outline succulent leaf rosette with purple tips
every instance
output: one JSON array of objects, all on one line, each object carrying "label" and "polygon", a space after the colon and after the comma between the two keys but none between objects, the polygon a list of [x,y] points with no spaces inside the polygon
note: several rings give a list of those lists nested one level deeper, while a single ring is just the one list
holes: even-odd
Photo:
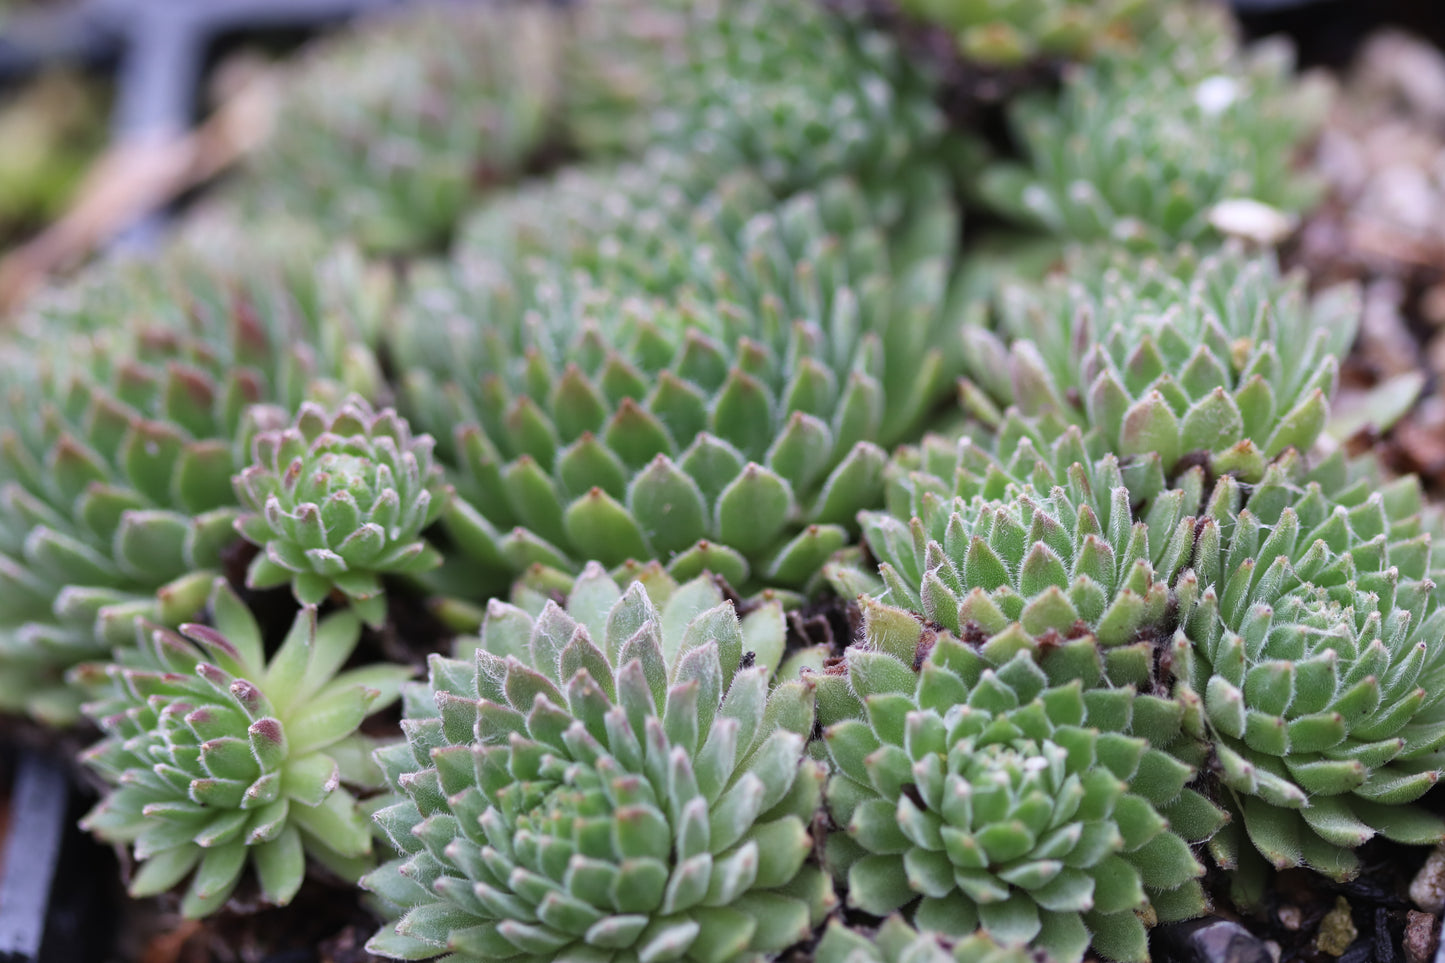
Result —
[{"label": "succulent leaf rosette with purple tips", "polygon": [[84,708],[106,737],[82,757],[114,789],[85,817],[84,826],[106,842],[129,846],[139,866],[128,887],[135,898],[167,892],[189,876],[180,907],[185,916],[198,919],[226,902],[250,867],[265,901],[282,906],[292,899],[304,879],[308,855],[344,877],[357,878],[370,865],[371,835],[355,797],[342,786],[374,784],[377,773],[368,756],[374,743],[356,730],[367,716],[393,702],[410,668],[385,663],[337,672],[350,659],[361,632],[355,613],[341,612],[318,622],[314,607],[304,609],[268,663],[258,625],[238,597],[219,579],[210,600],[214,626],[185,625],[178,631],[142,626],[140,646],[118,653],[116,663],[81,667],[78,682],[105,686],[105,695]]},{"label": "succulent leaf rosette with purple tips", "polygon": [[441,555],[419,536],[440,514],[450,493],[432,459],[433,440],[427,435],[413,436],[407,422],[389,408],[377,413],[366,401],[353,396],[332,413],[317,404],[303,404],[294,422],[283,430],[262,432],[253,440],[253,463],[235,478],[236,492],[249,513],[236,521],[236,530],[263,550],[248,568],[247,583],[252,588],[274,587],[289,581],[299,602],[316,606],[336,592],[346,597],[364,620],[375,628],[384,621],[386,612],[381,577],[388,574],[417,574],[440,565]]}]

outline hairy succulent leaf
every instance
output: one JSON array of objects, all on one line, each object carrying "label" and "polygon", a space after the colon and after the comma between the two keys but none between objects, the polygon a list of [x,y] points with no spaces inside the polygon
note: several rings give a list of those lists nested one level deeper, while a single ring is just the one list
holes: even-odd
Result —
[{"label": "hairy succulent leaf", "polygon": [[830,921],[813,954],[818,963],[950,963],[1039,963],[1047,958],[1041,951],[1018,945],[1001,945],[981,930],[961,940],[954,940],[930,931],[921,932],[908,925],[901,916],[892,915],[873,932],[849,927],[837,918]]}]

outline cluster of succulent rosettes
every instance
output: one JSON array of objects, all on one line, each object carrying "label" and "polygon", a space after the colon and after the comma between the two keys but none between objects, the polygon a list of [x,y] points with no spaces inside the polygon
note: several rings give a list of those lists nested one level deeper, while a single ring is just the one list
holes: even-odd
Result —
[{"label": "cluster of succulent rosettes", "polygon": [[[77,332],[45,345],[35,317],[24,323],[18,343],[0,350],[4,411],[0,413],[0,593],[7,601],[0,615],[0,707],[64,725],[75,720],[80,699],[62,683],[66,668],[133,640],[135,617],[173,625],[201,610],[223,549],[236,538],[231,525],[238,512],[230,478],[242,463],[258,402],[292,407],[309,397],[342,396],[339,378],[344,366],[366,387],[375,371],[361,340],[334,342],[353,330],[345,317],[322,310],[320,297],[305,304],[189,270],[165,281],[194,282],[192,299],[178,302],[158,291],[116,286],[106,306],[97,291],[72,303],[49,301],[43,318],[57,330]],[[93,312],[121,323],[111,331]]]},{"label": "cluster of succulent rosettes", "polygon": [[1445,840],[1445,820],[1409,805],[1445,774],[1445,663],[1436,644],[1445,628],[1436,584],[1430,579],[1431,545],[1418,513],[1420,496],[1412,478],[1347,506],[1328,497],[1318,483],[1296,484],[1274,470],[1247,493],[1232,477],[1221,478],[1199,522],[1191,566],[1176,582],[1180,626],[1170,653],[1180,695],[1190,706],[1191,728],[1210,741],[1227,804],[1242,818],[1210,844],[1223,865],[1237,866],[1250,844],[1277,867],[1305,865],[1341,879],[1359,870],[1353,850],[1376,834],[1411,844]]},{"label": "cluster of succulent rosettes", "polygon": [[[945,284],[953,237],[941,231],[917,260],[894,264],[887,241],[860,219],[868,208],[855,189],[840,183],[839,190],[799,196],[775,211],[750,218],[705,252],[731,268],[714,273],[700,257],[695,283],[673,298],[629,297],[579,280],[543,287],[530,311],[499,295],[480,323],[435,311],[425,324],[440,338],[408,381],[408,408],[420,425],[457,426],[444,456],[455,465],[459,495],[445,518],[454,543],[475,560],[498,573],[520,572],[536,562],[575,573],[584,561],[662,560],[679,579],[708,569],[736,584],[802,585],[849,537],[855,514],[880,498],[886,446],[908,436],[947,393],[959,360],[947,347],[966,315]],[[853,233],[838,235],[828,226],[830,217],[845,218]]]},{"label": "cluster of succulent rosettes", "polygon": [[870,931],[848,926],[839,919],[830,920],[813,952],[813,958],[819,963],[1043,963],[1047,958],[1043,953],[1018,945],[1001,944],[981,930],[960,939],[953,939],[934,932],[920,932],[912,927],[898,914],[889,916],[876,930]]},{"label": "cluster of succulent rosettes", "polygon": [[1001,161],[983,171],[975,188],[982,202],[1004,216],[1060,239],[1118,244],[1149,250],[1236,233],[1263,242],[1278,243],[1318,195],[1317,184],[1294,167],[1297,150],[1319,125],[1329,102],[1325,86],[1292,79],[1292,56],[1286,47],[1259,48],[1248,56],[1237,55],[1206,74],[1191,57],[1182,66],[1176,49],[1166,43],[1132,58],[1096,62],[1067,74],[1060,94],[1022,97],[1009,106],[1010,123],[1026,157],[1023,162]]},{"label": "cluster of succulent rosettes", "polygon": [[552,959],[737,961],[759,959],[804,940],[835,903],[829,880],[809,859],[814,844],[808,832],[821,797],[826,770],[803,751],[813,724],[813,692],[805,681],[769,686],[771,669],[752,658],[752,632],[728,603],[710,607],[705,582],[680,586],[659,606],[640,581],[623,589],[594,564],[575,584],[563,607],[551,602],[536,619],[495,602],[474,653],[465,659],[432,658],[430,683],[405,692],[405,742],[375,754],[399,800],[375,816],[402,856],[365,877],[363,885],[396,907],[399,918],[367,944],[373,953],[404,959],[547,961]]},{"label": "cluster of succulent rosettes", "polygon": [[472,9],[431,10],[406,18],[384,18],[318,46],[290,72],[275,129],[231,192],[249,219],[277,216],[321,227],[378,253],[410,253],[446,240],[466,202],[477,193],[518,178],[553,132],[560,96],[559,70],[565,31],[564,18],[547,3],[505,3],[483,13]]},{"label": "cluster of succulent rosettes", "polygon": [[1357,288],[1348,284],[1309,298],[1301,276],[1282,277],[1272,256],[1250,256],[1234,245],[1201,258],[1186,250],[1162,260],[1118,259],[1086,281],[1058,275],[1039,285],[1011,285],[999,295],[1003,338],[982,328],[964,329],[970,379],[963,388],[964,409],[987,430],[997,429],[1010,406],[1035,423],[1038,433],[1051,440],[1072,424],[1084,431],[1090,454],[1126,457],[1157,453],[1167,472],[1182,459],[1206,457],[1213,470],[1257,481],[1267,462],[1289,448],[1308,451],[1324,427],[1338,374],[1338,360],[1352,342],[1359,311]]},{"label": "cluster of succulent rosettes", "polygon": [[252,441],[253,462],[235,477],[235,491],[248,513],[236,519],[234,528],[262,550],[247,569],[247,585],[257,589],[290,583],[299,602],[314,606],[339,591],[371,627],[381,626],[387,614],[381,576],[420,574],[441,564],[441,554],[420,536],[442,513],[450,493],[433,461],[433,441],[429,435],[413,436],[406,421],[389,408],[378,413],[362,398],[353,395],[334,410],[306,402],[290,426],[258,433]]},{"label": "cluster of succulent rosettes", "polygon": [[223,581],[217,580],[210,604],[213,626],[185,625],[177,632],[146,624],[138,626],[139,646],[117,652],[114,662],[77,668],[82,683],[105,694],[84,709],[105,735],[82,759],[114,787],[85,818],[83,825],[106,842],[129,845],[140,867],[129,884],[136,898],[167,892],[189,877],[180,909],[189,918],[204,916],[223,906],[250,868],[265,900],[278,905],[289,903],[304,879],[307,856],[352,880],[371,866],[371,833],[355,797],[341,785],[375,786],[380,776],[368,757],[375,743],[356,731],[365,717],[395,701],[400,684],[412,674],[408,667],[386,664],[341,671],[359,639],[360,625],[353,613],[336,614],[318,622],[314,608],[303,609],[280,648],[267,662],[260,632],[251,614]]},{"label": "cluster of succulent rosettes", "polygon": [[700,5],[676,0],[606,0],[575,11],[576,38],[567,63],[567,132],[584,155],[613,154],[635,156],[654,146],[679,151],[703,163],[716,175],[747,167],[755,168],[771,187],[785,194],[840,174],[854,174],[871,183],[888,181],[922,153],[939,149],[947,130],[928,83],[888,37],[807,0],[734,0]]},{"label": "cluster of succulent rosettes", "polygon": [[831,673],[818,681],[820,714],[844,679],[857,709],[822,732],[833,769],[826,796],[830,814],[843,831],[828,840],[827,864],[846,885],[850,905],[879,916],[904,907],[919,928],[959,937],[980,928],[999,941],[1028,943],[1060,961],[1081,960],[1087,948],[1121,962],[1148,959],[1143,911],[1161,919],[1187,918],[1204,910],[1200,866],[1186,840],[1207,838],[1223,823],[1223,813],[1187,785],[1197,770],[1159,747],[1180,741],[1183,707],[1173,700],[1105,680],[1100,642],[1086,635],[1062,645],[1018,631],[970,632],[971,642],[944,630],[926,629],[911,612],[869,604],[862,642],[845,651],[846,677]]},{"label": "cluster of succulent rosettes", "polygon": [[1041,57],[1087,59],[1103,49],[1131,47],[1139,30],[1147,27],[1157,16],[1160,5],[1149,0],[1106,0],[1097,3],[1086,0],[986,0],[900,0],[899,6],[911,16],[954,33],[961,55],[976,63],[993,66],[1015,66]]}]

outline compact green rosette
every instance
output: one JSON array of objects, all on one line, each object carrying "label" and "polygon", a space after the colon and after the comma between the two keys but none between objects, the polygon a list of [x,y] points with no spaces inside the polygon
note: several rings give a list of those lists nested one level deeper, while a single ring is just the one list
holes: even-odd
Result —
[{"label": "compact green rosette", "polygon": [[1327,86],[1293,79],[1293,56],[1285,45],[1264,45],[1242,56],[1236,48],[1229,57],[1195,57],[1196,10],[1177,29],[1148,43],[1137,56],[1102,60],[1066,74],[1060,93],[1019,98],[1009,108],[1010,125],[1027,159],[1022,163],[1001,160],[984,171],[975,188],[982,202],[1007,218],[1062,240],[1112,243],[1138,249],[1165,250],[1182,242],[1215,241],[1229,233],[1265,243],[1279,243],[1320,196],[1318,182],[1295,166],[1298,149],[1322,123],[1330,100]]},{"label": "compact green rosette", "polygon": [[1191,727],[1212,741],[1222,801],[1239,817],[1210,843],[1219,863],[1240,869],[1236,883],[1247,899],[1259,899],[1264,881],[1249,844],[1275,867],[1306,865],[1335,878],[1349,878],[1360,868],[1353,850],[1377,834],[1405,843],[1430,844],[1445,839],[1445,821],[1411,804],[1445,774],[1445,661],[1437,645],[1445,624],[1431,570],[1431,541],[1422,524],[1419,484],[1413,477],[1341,500],[1328,497],[1318,481],[1295,482],[1281,464],[1250,490],[1231,477],[1221,478],[1200,519],[1190,568],[1177,582],[1179,625],[1171,656],[1181,695],[1189,701]]},{"label": "compact green rosette", "polygon": [[1012,407],[1050,442],[1071,425],[1080,428],[1093,458],[1109,453],[1125,458],[1157,454],[1168,473],[1182,460],[1206,460],[1212,469],[1257,482],[1268,462],[1291,447],[1306,453],[1323,430],[1338,377],[1339,361],[1352,343],[1361,311],[1357,287],[1346,284],[1310,298],[1302,276],[1281,277],[1274,258],[1232,247],[1201,257],[1187,251],[1158,260],[1114,259],[1103,270],[1081,258],[1068,276],[1056,276],[1038,286],[1011,285],[998,298],[1003,330],[997,335],[982,328],[965,328],[969,379],[961,393],[965,410],[987,431],[997,431]]},{"label": "compact green rosette", "polygon": [[1197,879],[1204,871],[1185,840],[1216,831],[1222,817],[1203,797],[1185,788],[1196,770],[1153,745],[1170,743],[1179,732],[1182,710],[1177,703],[1103,681],[1099,643],[1083,634],[1068,644],[1054,635],[1036,640],[1016,628],[972,643],[924,626],[909,613],[868,603],[863,641],[845,653],[845,675],[827,675],[835,688],[843,678],[862,712],[825,728],[822,738],[835,768],[827,792],[829,812],[842,831],[829,839],[827,863],[847,884],[849,904],[879,916],[905,907],[916,925],[927,931],[962,937],[980,928],[998,941],[1027,943],[1062,961],[1081,961],[1087,948],[1120,962],[1148,960],[1146,927],[1139,914],[1148,906],[1156,919],[1178,919],[1200,914],[1206,905]]},{"label": "compact green rosette", "polygon": [[542,963],[556,959],[734,961],[766,959],[809,936],[835,902],[827,877],[812,862],[811,823],[821,800],[825,769],[803,751],[813,724],[813,689],[800,681],[769,688],[770,669],[751,658],[749,634],[729,603],[706,608],[715,590],[707,579],[681,586],[657,605],[640,582],[623,590],[594,564],[580,577],[563,607],[551,602],[535,620],[520,609],[494,602],[472,659],[433,658],[430,683],[406,693],[406,743],[376,753],[398,800],[375,817],[402,855],[366,877],[363,885],[394,906],[400,918],[368,943],[370,951],[393,958]]},{"label": "compact green rosette", "polygon": [[955,242],[948,217],[904,251],[877,227],[870,203],[853,184],[837,182],[740,220],[726,218],[690,237],[687,218],[657,227],[670,252],[694,255],[657,259],[682,275],[659,291],[640,290],[656,273],[629,270],[632,259],[598,257],[573,273],[547,273],[521,296],[502,282],[473,300],[427,291],[424,316],[404,334],[408,409],[420,425],[454,433],[443,451],[461,495],[444,516],[448,533],[469,560],[503,578],[539,564],[574,573],[589,559],[611,566],[657,559],[683,581],[707,569],[749,592],[755,586],[803,587],[852,535],[857,511],[880,505],[887,446],[907,437],[946,396],[960,359],[952,331],[968,317],[945,281]]},{"label": "compact green rosette", "polygon": [[379,775],[367,757],[375,743],[356,731],[365,717],[395,701],[400,684],[413,673],[406,666],[380,665],[342,671],[359,638],[360,622],[347,612],[318,621],[314,608],[303,609],[279,650],[267,662],[258,625],[238,597],[218,579],[210,602],[214,627],[186,624],[179,632],[143,625],[139,647],[119,652],[115,663],[80,667],[77,673],[89,688],[103,687],[105,694],[84,709],[106,736],[82,757],[112,788],[82,824],[105,842],[129,846],[140,867],[130,882],[130,895],[139,898],[166,892],[190,876],[180,907],[186,918],[202,917],[221,908],[250,869],[264,899],[279,906],[289,902],[303,883],[308,856],[344,877],[355,879],[371,865],[371,835],[357,799],[341,785],[375,786]]},{"label": "compact green rosette", "polygon": [[386,609],[381,576],[424,573],[442,563],[440,555],[420,534],[441,515],[450,493],[432,459],[433,442],[430,436],[413,436],[407,423],[389,408],[377,413],[362,399],[354,396],[332,411],[315,404],[304,404],[290,427],[258,433],[252,443],[254,461],[235,478],[235,492],[248,513],[237,519],[234,528],[262,550],[247,570],[247,586],[264,589],[289,582],[300,603],[318,605],[335,591],[343,595],[371,627],[385,622]]}]

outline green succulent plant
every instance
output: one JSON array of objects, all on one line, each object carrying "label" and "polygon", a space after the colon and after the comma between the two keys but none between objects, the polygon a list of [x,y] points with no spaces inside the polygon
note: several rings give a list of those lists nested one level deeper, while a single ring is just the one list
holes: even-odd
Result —
[{"label": "green succulent plant", "polygon": [[356,798],[340,784],[375,785],[378,773],[367,758],[374,742],[356,731],[365,718],[396,699],[400,684],[412,674],[408,667],[386,664],[341,671],[358,643],[360,624],[347,612],[318,621],[314,607],[302,610],[280,648],[267,661],[258,625],[242,601],[219,579],[209,601],[214,626],[184,625],[179,633],[142,623],[139,646],[117,653],[115,662],[76,670],[86,684],[107,690],[85,710],[105,736],[82,757],[112,788],[82,823],[105,842],[128,845],[139,865],[128,890],[134,898],[164,893],[189,877],[180,909],[190,919],[213,913],[228,900],[249,866],[266,901],[287,904],[302,885],[308,856],[353,879],[370,866],[371,834]]},{"label": "green succulent plant", "polygon": [[[1237,866],[1251,845],[1276,867],[1306,865],[1339,879],[1359,871],[1355,849],[1376,834],[1407,843],[1435,843],[1445,837],[1445,820],[1409,804],[1445,775],[1445,665],[1433,645],[1445,627],[1436,584],[1431,580],[1431,541],[1421,522],[1419,486],[1410,478],[1348,505],[1332,500],[1317,481],[1301,484],[1277,466],[1250,490],[1229,477],[1220,479],[1200,519],[1189,569],[1178,579],[1179,626],[1170,654],[1181,695],[1191,704],[1192,727],[1211,740],[1224,802],[1241,818],[1211,843],[1218,861]],[[1239,877],[1258,894],[1259,878]]]},{"label": "green succulent plant", "polygon": [[366,401],[353,395],[333,411],[312,403],[303,404],[290,427],[257,433],[252,442],[253,462],[235,477],[236,494],[248,512],[235,520],[235,529],[261,549],[247,571],[247,586],[264,589],[289,582],[301,603],[318,605],[334,592],[340,592],[370,626],[377,627],[385,622],[386,608],[381,576],[423,573],[441,564],[441,555],[420,534],[441,515],[449,494],[432,459],[433,441],[429,435],[413,436],[406,421],[389,408],[377,414]]},{"label": "green succulent plant", "polygon": [[[133,640],[136,616],[173,625],[201,610],[223,551],[235,537],[231,527],[238,510],[229,480],[258,421],[272,415],[265,401],[291,407],[306,398],[342,394],[341,371],[357,388],[375,383],[375,363],[346,315],[325,309],[320,291],[331,282],[313,278],[306,303],[261,285],[261,275],[228,281],[179,267],[174,276],[157,272],[144,287],[114,286],[107,305],[95,289],[73,301],[49,300],[0,351],[5,410],[0,415],[0,596],[0,707],[62,725],[76,720],[79,696],[63,684],[68,667]],[[171,283],[186,284],[194,297],[179,303],[162,300]],[[49,343],[42,343],[38,317],[56,320]],[[111,331],[97,330],[116,317],[129,322]]]},{"label": "green succulent plant", "polygon": [[1223,817],[1201,796],[1185,787],[1196,771],[1157,747],[1182,725],[1183,707],[1166,698],[1100,683],[1100,648],[1107,644],[1082,632],[1045,661],[1043,652],[1061,643],[1007,630],[970,643],[945,630],[926,629],[909,612],[874,605],[866,612],[863,641],[845,652],[846,681],[863,712],[825,728],[822,736],[834,769],[827,792],[828,811],[843,831],[830,838],[827,861],[836,874],[846,878],[849,904],[876,916],[906,907],[917,926],[928,931],[963,937],[980,927],[1001,942],[1027,942],[1060,961],[1081,960],[1087,948],[1119,961],[1148,960],[1145,925],[1138,914],[1148,905],[1159,919],[1197,916],[1206,906],[1196,878],[1205,872],[1162,809],[1204,836],[1216,830]]},{"label": "green succulent plant", "polygon": [[1190,241],[1213,241],[1225,230],[1277,242],[1295,218],[1318,199],[1318,184],[1294,166],[1297,149],[1321,123],[1329,99],[1323,85],[1291,80],[1292,57],[1284,47],[1269,47],[1246,57],[1237,55],[1213,73],[1203,73],[1191,57],[1181,68],[1176,47],[1165,43],[1160,51],[1120,61],[1101,62],[1069,72],[1059,95],[1020,98],[1009,109],[1012,130],[1025,155],[1023,162],[999,161],[983,172],[975,188],[982,202],[1007,218],[1062,239],[1154,249]]},{"label": "green succulent plant", "polygon": [[834,902],[826,876],[805,862],[813,846],[808,830],[822,793],[824,769],[803,752],[813,721],[811,688],[800,681],[769,688],[769,667],[751,664],[748,633],[729,602],[712,607],[708,580],[681,586],[659,607],[639,582],[624,590],[594,564],[580,577],[563,606],[550,603],[535,621],[520,610],[494,602],[473,659],[432,658],[430,685],[413,687],[406,697],[406,743],[376,753],[398,800],[375,817],[402,855],[366,877],[364,885],[397,908],[401,918],[367,944],[372,952],[401,959],[544,961],[558,958],[727,961],[761,959],[807,937]]},{"label": "green succulent plant", "polygon": [[1000,294],[1001,333],[965,328],[970,379],[963,389],[964,408],[987,431],[998,429],[1010,405],[1032,420],[1045,439],[1078,425],[1093,457],[1111,453],[1126,457],[1157,453],[1166,471],[1204,456],[1213,469],[1257,481],[1268,462],[1290,447],[1307,452],[1325,426],[1341,358],[1353,340],[1360,308],[1358,290],[1350,284],[1308,297],[1303,276],[1281,277],[1272,256],[1250,256],[1233,246],[1201,258],[1187,251],[1163,260],[1116,259],[1109,269],[1092,275],[1055,276],[1041,285],[1010,285]]},{"label": "green succulent plant", "polygon": [[229,194],[248,220],[277,218],[320,226],[378,253],[414,252],[445,241],[469,198],[518,178],[554,135],[561,91],[558,74],[565,38],[564,18],[548,4],[509,3],[484,11],[471,8],[431,9],[414,16],[381,18],[319,45],[288,70],[275,127]]},{"label": "green succulent plant", "polygon": [[678,151],[702,163],[715,175],[753,167],[773,189],[787,194],[841,174],[854,174],[868,183],[887,182],[923,151],[935,150],[944,140],[945,125],[927,81],[889,37],[806,0],[742,0],[712,5],[665,0],[605,0],[576,10],[576,40],[568,65],[568,131],[584,155],[637,155],[656,146]]},{"label": "green succulent plant", "polygon": [[875,931],[869,932],[848,926],[836,918],[830,921],[814,951],[814,959],[819,963],[949,963],[1035,963],[1045,958],[1041,952],[1017,945],[1009,946],[1001,945],[981,931],[959,940],[951,939],[929,931],[920,932],[911,927],[898,915],[891,915]]},{"label": "green succulent plant", "polygon": [[800,196],[714,236],[718,271],[698,256],[689,283],[673,298],[628,297],[625,269],[601,266],[596,284],[580,273],[532,288],[534,308],[505,281],[493,286],[485,308],[456,309],[454,299],[431,300],[427,316],[407,333],[408,410],[419,425],[456,429],[442,456],[455,466],[459,497],[445,515],[450,538],[475,562],[502,575],[539,563],[575,573],[588,558],[610,565],[659,558],[682,580],[707,569],[737,584],[802,585],[848,537],[854,515],[879,499],[886,446],[907,436],[948,390],[948,376],[957,368],[945,334],[968,317],[945,286],[952,232],[937,231],[927,258],[893,264],[887,240],[869,226],[867,201],[853,186],[840,183]]},{"label": "green succulent plant", "polygon": [[1130,46],[1141,28],[1146,28],[1157,16],[1161,5],[1147,0],[1109,0],[1099,3],[1070,0],[901,0],[900,6],[911,16],[944,29],[955,35],[960,52],[968,59],[984,65],[1015,66],[1039,57],[1088,58],[1101,49]]}]

